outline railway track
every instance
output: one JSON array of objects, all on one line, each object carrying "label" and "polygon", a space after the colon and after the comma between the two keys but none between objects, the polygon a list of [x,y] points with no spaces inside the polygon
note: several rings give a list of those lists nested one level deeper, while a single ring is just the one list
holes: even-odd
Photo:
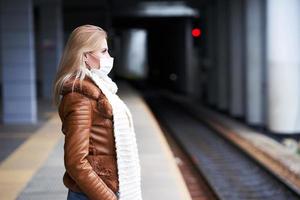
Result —
[{"label": "railway track", "polygon": [[188,154],[184,150],[168,132],[162,125],[161,127],[164,133],[166,139],[176,160],[178,166],[180,170],[186,184],[192,200],[216,200],[218,199],[215,194],[208,185],[208,184],[203,174],[201,174],[197,168],[193,163],[193,162]]},{"label": "railway track", "polygon": [[[224,200],[252,200],[256,199],[289,200],[300,199],[300,195],[286,185],[257,162],[239,149],[233,144],[205,124],[196,119],[177,103],[165,98],[154,95],[150,96],[145,95],[146,100],[165,129],[190,158],[192,162],[197,168],[200,174],[204,177],[205,181],[217,199]],[[213,197],[206,199],[213,199]]]}]

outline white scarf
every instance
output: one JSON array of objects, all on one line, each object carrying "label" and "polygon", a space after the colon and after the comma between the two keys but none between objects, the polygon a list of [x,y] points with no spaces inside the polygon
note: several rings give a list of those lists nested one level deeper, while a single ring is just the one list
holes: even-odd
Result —
[{"label": "white scarf", "polygon": [[119,186],[119,200],[142,200],[141,185],[141,172],[137,145],[132,116],[130,111],[126,105],[119,97],[116,93],[118,89],[117,85],[107,75],[99,76],[93,73],[89,70],[85,69],[86,74],[89,76],[102,91],[112,106],[114,126],[114,132],[116,148],[118,170]]}]

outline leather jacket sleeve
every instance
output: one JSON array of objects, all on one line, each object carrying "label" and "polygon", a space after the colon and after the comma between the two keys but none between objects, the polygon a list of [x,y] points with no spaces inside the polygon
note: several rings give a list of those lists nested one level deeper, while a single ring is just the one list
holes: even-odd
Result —
[{"label": "leather jacket sleeve", "polygon": [[63,100],[65,104],[63,108],[63,119],[65,135],[64,154],[64,161],[66,170],[78,185],[85,194],[92,200],[117,200],[117,196],[115,194],[103,181],[96,173],[86,158],[89,152],[89,140],[90,130],[92,123],[92,106],[89,98],[80,93],[73,92],[73,93],[66,94]]}]

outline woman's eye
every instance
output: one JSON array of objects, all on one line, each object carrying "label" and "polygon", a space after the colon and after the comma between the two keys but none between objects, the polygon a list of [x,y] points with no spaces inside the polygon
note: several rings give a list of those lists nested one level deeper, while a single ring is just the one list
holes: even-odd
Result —
[{"label": "woman's eye", "polygon": [[108,50],[106,49],[101,52],[104,53]]}]

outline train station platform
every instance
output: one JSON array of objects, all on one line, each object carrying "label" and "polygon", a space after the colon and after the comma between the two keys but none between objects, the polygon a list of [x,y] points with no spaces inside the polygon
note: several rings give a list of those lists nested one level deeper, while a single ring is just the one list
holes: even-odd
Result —
[{"label": "train station platform", "polygon": [[[0,165],[0,199],[10,200],[15,199],[23,200],[48,199],[62,200],[67,198],[67,189],[63,184],[62,179],[64,171],[63,152],[64,137],[61,131],[61,122],[55,109],[48,109],[45,103],[40,109],[45,112],[43,116],[48,116],[39,125],[32,129],[21,126],[14,127],[14,132],[11,137],[5,126],[1,126],[0,135],[0,141],[5,141],[6,145],[1,145],[0,149],[3,154]],[[143,200],[151,199],[160,200],[172,199],[173,200],[190,200],[191,198],[178,167],[166,140],[154,116],[138,92],[125,82],[121,82],[117,84],[119,88],[118,94],[126,103],[132,112],[136,133],[141,165],[142,185]],[[9,141],[4,139],[9,137]]]}]

